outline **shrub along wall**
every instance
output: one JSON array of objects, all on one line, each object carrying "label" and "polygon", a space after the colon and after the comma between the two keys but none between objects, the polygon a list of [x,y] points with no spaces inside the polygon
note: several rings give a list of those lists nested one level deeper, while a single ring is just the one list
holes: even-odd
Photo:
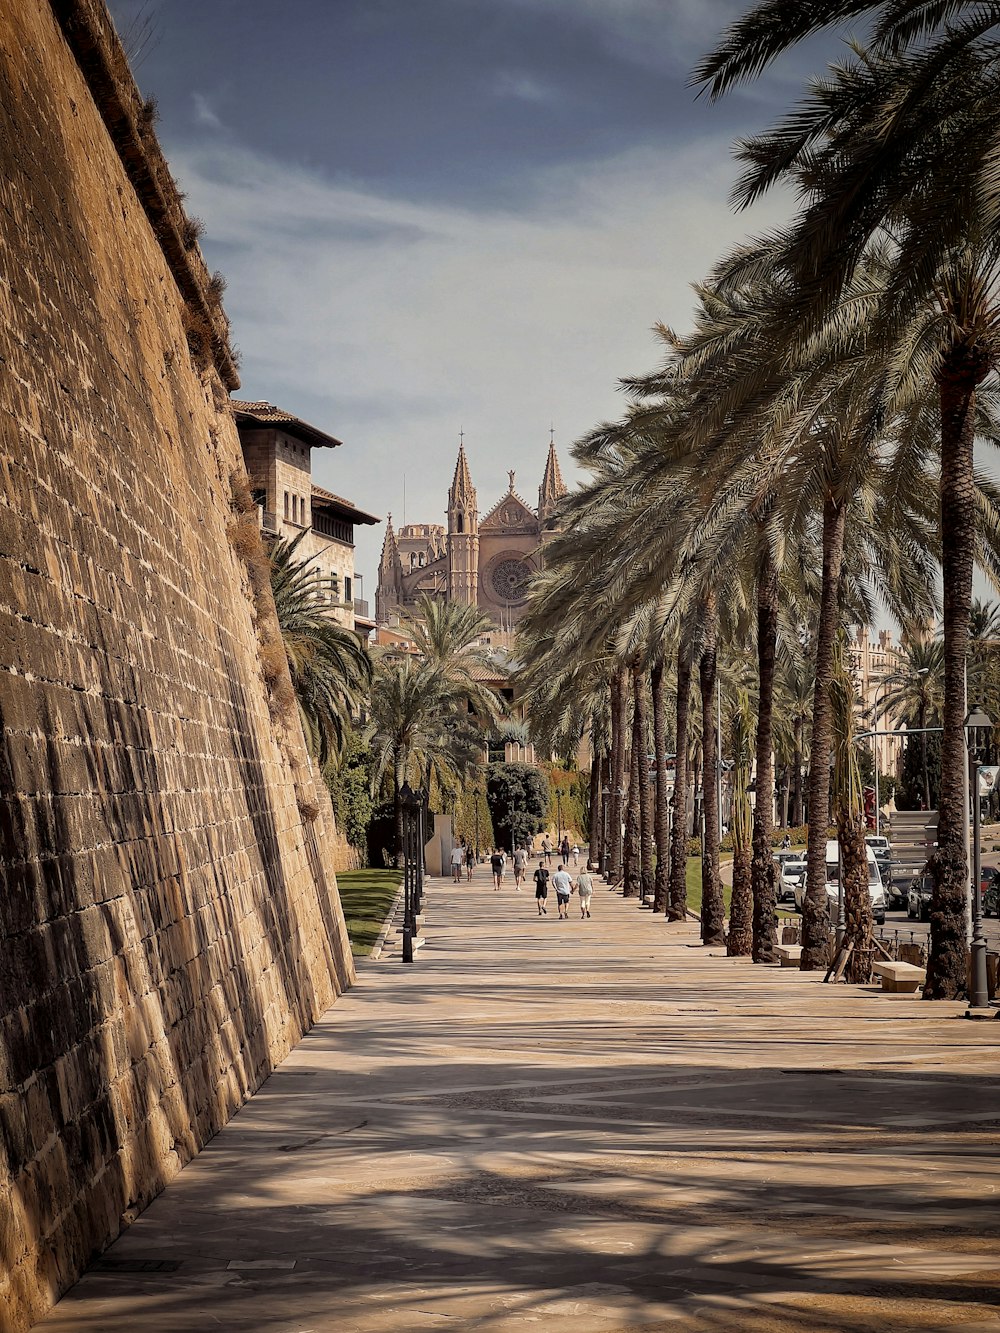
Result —
[{"label": "shrub along wall", "polygon": [[297,722],[282,721],[262,668],[258,613],[246,563],[231,545],[231,480],[243,462],[226,395],[237,383],[217,284],[210,281],[104,7],[95,0],[6,0],[0,10],[0,596],[0,1329],[26,1328],[232,1114],[353,975],[332,868],[333,826],[328,797],[312,777]]}]

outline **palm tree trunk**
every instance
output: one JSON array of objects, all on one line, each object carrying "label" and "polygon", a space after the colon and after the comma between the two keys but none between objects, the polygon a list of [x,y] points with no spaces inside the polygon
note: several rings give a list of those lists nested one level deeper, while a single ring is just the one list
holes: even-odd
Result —
[{"label": "palm tree trunk", "polygon": [[[633,687],[635,702],[635,731],[638,735],[639,757],[639,807],[640,827],[639,850],[640,874],[640,894],[643,899],[653,894],[653,794],[649,779],[648,749],[649,743],[649,678],[644,668],[635,667],[633,671]],[[632,746],[636,747],[637,739],[634,733]]]},{"label": "palm tree trunk", "polygon": [[757,625],[759,696],[755,762],[756,790],[752,839],[751,879],[753,902],[753,931],[752,958],[755,963],[774,963],[777,938],[775,866],[772,849],[773,819],[773,708],[776,650],[778,630],[778,574],[770,541],[765,532],[762,536],[762,556],[757,589]]},{"label": "palm tree trunk", "polygon": [[639,896],[641,885],[641,836],[640,791],[645,747],[637,744],[637,710],[633,704],[633,728],[629,764],[629,784],[625,823],[624,871],[623,896],[629,898]]},{"label": "palm tree trunk", "polygon": [[612,783],[612,766],[610,749],[607,749],[601,757],[600,776],[602,802],[599,826],[599,853],[596,863],[598,867],[605,865],[605,859],[609,851],[609,810],[610,794]]},{"label": "palm tree trunk", "polygon": [[394,826],[394,864],[398,869],[403,863],[403,815],[401,801],[401,790],[404,783],[405,773],[400,753],[397,751],[394,756],[393,771],[393,804]]},{"label": "palm tree trunk", "polygon": [[627,680],[625,668],[620,668],[613,677],[611,714],[612,732],[612,787],[609,805],[609,830],[608,883],[617,884],[622,876],[622,828],[627,756]]},{"label": "palm tree trunk", "polygon": [[962,349],[948,358],[939,376],[941,424],[941,534],[943,581],[944,695],[941,744],[941,771],[939,797],[938,842],[930,861],[934,879],[925,999],[950,999],[965,994],[967,986],[966,906],[969,884],[965,847],[968,816],[964,796],[964,779],[967,755],[964,725],[967,708],[965,685],[976,527],[973,457],[975,386],[986,372],[975,349]]},{"label": "palm tree trunk", "polygon": [[687,811],[688,759],[687,755],[691,684],[691,661],[682,630],[677,655],[676,738],[675,776],[673,800],[673,820],[670,855],[670,872],[668,921],[685,920],[687,909],[687,890],[686,877],[688,846]]},{"label": "palm tree trunk", "polygon": [[824,503],[823,534],[823,571],[816,641],[816,665],[809,788],[809,825],[806,890],[803,905],[801,970],[814,970],[828,966],[829,932],[826,886],[826,847],[830,802],[830,760],[833,731],[830,685],[833,669],[833,652],[839,617],[839,596],[847,507],[844,502],[829,498]]},{"label": "palm tree trunk", "polygon": [[838,838],[840,853],[840,874],[843,887],[845,914],[845,928],[844,943],[854,945],[848,966],[847,979],[851,984],[867,984],[870,980],[874,952],[873,933],[873,915],[869,887],[864,818],[843,816],[838,819]]},{"label": "palm tree trunk", "polygon": [[714,592],[708,592],[704,605],[704,644],[699,666],[702,709],[704,844],[702,862],[702,940],[705,945],[721,945],[725,943],[725,912],[719,868],[720,836],[720,815],[716,774],[719,760],[716,727],[716,697],[718,626],[718,610]]},{"label": "palm tree trunk", "polygon": [[727,956],[743,956],[752,955],[753,934],[752,857],[751,846],[734,845],[733,872],[733,882],[727,943]]},{"label": "palm tree trunk", "polygon": [[666,777],[666,753],[667,731],[666,708],[666,676],[665,665],[661,656],[654,665],[651,675],[653,722],[653,738],[656,774],[654,827],[656,864],[653,888],[654,899],[653,912],[665,912],[669,890],[669,829],[670,811]]},{"label": "palm tree trunk", "polygon": [[601,783],[601,758],[592,748],[590,774],[588,836],[588,864],[600,855]]}]

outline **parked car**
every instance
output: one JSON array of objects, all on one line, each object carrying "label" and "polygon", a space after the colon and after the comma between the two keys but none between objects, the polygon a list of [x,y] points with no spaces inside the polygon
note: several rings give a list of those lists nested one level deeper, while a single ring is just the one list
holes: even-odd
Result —
[{"label": "parked car", "polygon": [[[884,924],[886,915],[886,897],[879,870],[872,847],[865,850],[868,869],[869,889],[874,918],[877,924]],[[836,915],[839,892],[839,843],[835,840],[828,840],[826,846],[827,893],[831,914]],[[795,905],[801,911],[806,886],[804,877],[795,891]]]},{"label": "parked car", "polygon": [[907,896],[907,917],[912,920],[929,921],[933,884],[932,876],[926,873],[914,877],[910,885]]},{"label": "parked car", "polygon": [[884,886],[888,887],[891,879],[891,846],[887,837],[880,835],[870,835],[865,838],[866,844],[873,850]]},{"label": "parked car", "polygon": [[795,902],[795,890],[804,879],[807,868],[807,862],[799,856],[798,858],[785,860],[781,865],[778,887],[778,902]]}]

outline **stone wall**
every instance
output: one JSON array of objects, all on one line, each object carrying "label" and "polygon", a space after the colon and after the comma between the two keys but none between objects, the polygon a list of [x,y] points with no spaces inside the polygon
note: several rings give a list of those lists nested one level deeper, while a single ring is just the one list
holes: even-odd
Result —
[{"label": "stone wall", "polygon": [[336,836],[325,792],[315,789],[297,723],[276,721],[263,675],[248,568],[232,547],[231,483],[243,463],[225,392],[237,384],[222,310],[101,0],[6,0],[0,8],[0,906],[0,1330],[25,1329],[225,1122],[353,976],[332,866]]}]

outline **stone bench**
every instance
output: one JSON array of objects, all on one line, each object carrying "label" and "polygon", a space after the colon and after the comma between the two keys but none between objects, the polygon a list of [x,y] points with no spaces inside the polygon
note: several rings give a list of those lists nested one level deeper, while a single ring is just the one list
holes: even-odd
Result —
[{"label": "stone bench", "polygon": [[781,967],[799,967],[800,961],[802,946],[797,944],[785,944],[776,946],[776,953]]},{"label": "stone bench", "polygon": [[925,969],[909,963],[876,961],[873,965],[873,970],[881,979],[883,991],[893,993],[914,993],[924,983],[926,975]]},{"label": "stone bench", "polygon": [[652,895],[644,895],[642,899],[642,906],[645,907],[652,908],[655,903],[655,897]]}]

